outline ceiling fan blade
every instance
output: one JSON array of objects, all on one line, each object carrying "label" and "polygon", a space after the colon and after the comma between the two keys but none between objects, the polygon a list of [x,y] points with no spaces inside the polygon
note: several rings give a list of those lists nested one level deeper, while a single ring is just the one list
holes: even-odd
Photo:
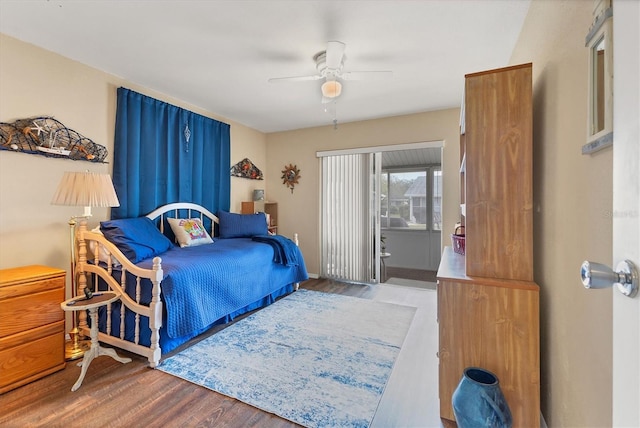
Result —
[{"label": "ceiling fan blade", "polygon": [[322,76],[320,75],[309,75],[307,76],[296,76],[290,77],[272,78],[268,79],[268,82],[272,83],[289,82],[312,81],[318,80],[322,78]]},{"label": "ceiling fan blade", "polygon": [[354,71],[352,72],[345,72],[340,74],[340,78],[347,80],[380,80],[392,77],[393,73],[392,71]]},{"label": "ceiling fan blade", "polygon": [[341,42],[337,41],[330,41],[327,43],[327,47],[325,60],[327,68],[332,69],[338,69],[342,62],[344,54],[345,48],[345,44]]}]

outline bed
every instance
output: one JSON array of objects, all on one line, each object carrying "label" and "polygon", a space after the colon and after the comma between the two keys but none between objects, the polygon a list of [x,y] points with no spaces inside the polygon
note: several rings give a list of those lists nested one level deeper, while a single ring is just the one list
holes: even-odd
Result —
[{"label": "bed", "polygon": [[[162,356],[217,324],[230,322],[239,315],[265,306],[296,289],[299,282],[308,279],[303,257],[297,246],[297,235],[293,241],[278,235],[268,235],[264,213],[245,215],[221,212],[216,216],[205,208],[191,203],[174,203],[160,207],[143,218],[102,221],[99,229],[88,230],[86,221],[81,221],[76,234],[77,252],[78,295],[83,295],[86,286],[95,291],[111,289],[121,293],[121,299],[101,309],[99,315],[100,341],[147,357],[151,367],[155,368]],[[78,327],[86,333],[88,327],[85,314],[81,314]]]}]

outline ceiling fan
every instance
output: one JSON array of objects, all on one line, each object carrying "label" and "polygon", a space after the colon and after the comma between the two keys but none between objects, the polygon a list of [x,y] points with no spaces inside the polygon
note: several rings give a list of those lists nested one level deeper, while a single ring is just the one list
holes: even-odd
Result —
[{"label": "ceiling fan", "polygon": [[321,89],[323,97],[321,102],[325,103],[330,102],[339,96],[342,91],[342,81],[351,80],[379,79],[391,77],[392,71],[358,71],[344,72],[343,70],[346,57],[345,53],[346,44],[339,41],[329,41],[327,44],[327,49],[318,53],[313,57],[318,73],[313,75],[273,78],[267,80],[272,83],[309,81],[324,80]]}]

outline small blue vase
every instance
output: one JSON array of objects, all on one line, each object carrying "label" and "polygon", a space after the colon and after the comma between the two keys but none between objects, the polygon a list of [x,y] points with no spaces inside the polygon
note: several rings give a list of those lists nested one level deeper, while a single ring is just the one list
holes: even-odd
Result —
[{"label": "small blue vase", "polygon": [[512,416],[504,396],[500,388],[497,376],[489,371],[476,367],[469,367],[464,370],[462,378],[452,396],[453,411],[459,428],[474,428],[481,427],[512,428]]}]

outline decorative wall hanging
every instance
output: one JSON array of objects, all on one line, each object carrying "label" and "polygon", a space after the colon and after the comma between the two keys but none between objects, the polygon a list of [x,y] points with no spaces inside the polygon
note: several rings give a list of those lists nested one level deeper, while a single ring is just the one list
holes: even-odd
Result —
[{"label": "decorative wall hanging", "polygon": [[185,127],[183,133],[185,138],[186,144],[186,152],[189,152],[189,141],[191,136],[191,132],[188,126],[188,124],[185,124]]},{"label": "decorative wall hanging", "polygon": [[233,166],[231,168],[230,172],[232,176],[251,179],[260,180],[264,180],[263,174],[247,157]]},{"label": "decorative wall hanging", "polygon": [[47,156],[104,163],[108,152],[105,146],[97,144],[73,130],[68,128],[52,117],[43,116],[23,119],[19,119],[11,123],[0,123],[0,149]]},{"label": "decorative wall hanging", "polygon": [[300,179],[300,171],[296,165],[289,164],[281,171],[283,174],[281,178],[283,179],[283,185],[284,183],[289,189],[290,187],[292,194],[294,189],[295,184],[298,184],[298,180]]}]

